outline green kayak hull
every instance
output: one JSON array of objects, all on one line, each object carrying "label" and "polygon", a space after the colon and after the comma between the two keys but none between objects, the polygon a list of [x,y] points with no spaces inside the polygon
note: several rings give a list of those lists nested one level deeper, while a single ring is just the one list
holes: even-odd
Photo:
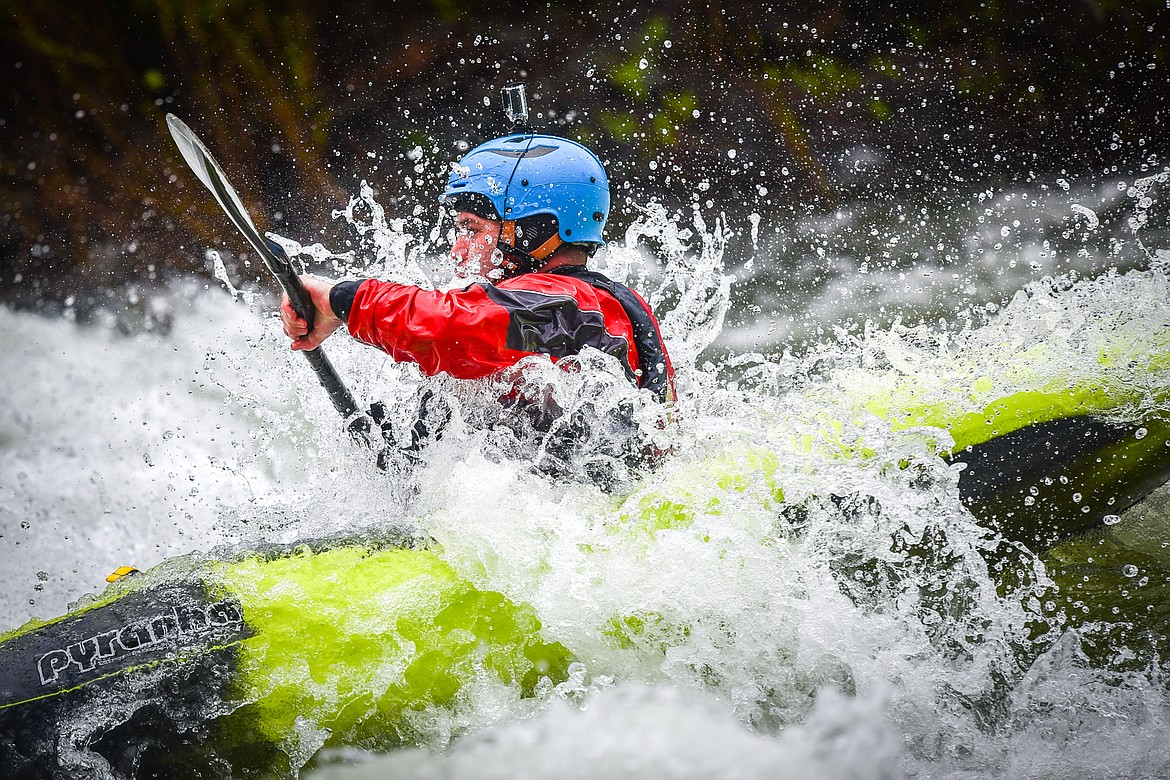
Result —
[{"label": "green kayak hull", "polygon": [[[176,558],[111,585],[104,593],[56,620],[32,622],[0,638],[0,762],[18,778],[69,776],[69,770],[99,754],[117,776],[291,775],[326,747],[357,746],[377,750],[417,743],[419,718],[455,706],[474,681],[500,681],[523,698],[567,680],[574,653],[547,634],[533,608],[471,583],[443,558],[443,551],[411,535],[386,539],[345,539]],[[1055,403],[1041,393],[996,404],[984,416],[997,424],[974,426],[981,436],[963,433],[971,413],[943,425],[954,443],[938,455],[961,466],[958,492],[972,513],[1010,540],[1041,550],[1097,525],[1140,500],[1170,478],[1170,427],[1157,413],[1121,424],[1110,421],[1106,409]],[[763,485],[769,505],[785,506],[779,455],[762,447],[746,447],[682,469],[632,498],[613,519],[654,529],[687,527],[700,513],[719,513],[713,493]],[[840,457],[865,458],[864,447],[842,450]],[[910,415],[894,424],[931,427]]]}]

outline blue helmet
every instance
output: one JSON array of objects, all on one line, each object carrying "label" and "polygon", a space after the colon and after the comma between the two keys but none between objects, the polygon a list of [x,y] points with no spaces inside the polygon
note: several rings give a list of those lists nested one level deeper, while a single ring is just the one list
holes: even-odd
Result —
[{"label": "blue helmet", "polygon": [[608,179],[600,161],[594,153],[575,141],[553,136],[527,133],[507,136],[488,141],[472,149],[455,165],[440,200],[458,208],[460,204],[485,198],[495,210],[495,215],[485,215],[507,221],[519,221],[538,215],[553,215],[556,219],[556,231],[564,243],[604,244],[603,230],[609,214],[610,198]]}]

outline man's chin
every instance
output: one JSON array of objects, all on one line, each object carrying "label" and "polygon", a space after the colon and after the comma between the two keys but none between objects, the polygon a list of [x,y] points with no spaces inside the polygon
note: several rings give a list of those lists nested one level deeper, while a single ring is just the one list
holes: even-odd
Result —
[{"label": "man's chin", "polygon": [[453,277],[460,280],[496,282],[504,279],[504,273],[502,269],[494,267],[486,273],[478,269],[471,269],[465,266],[459,265],[454,268]]},{"label": "man's chin", "polygon": [[455,267],[453,275],[453,279],[463,282],[490,281],[489,279],[477,271],[463,267]]}]

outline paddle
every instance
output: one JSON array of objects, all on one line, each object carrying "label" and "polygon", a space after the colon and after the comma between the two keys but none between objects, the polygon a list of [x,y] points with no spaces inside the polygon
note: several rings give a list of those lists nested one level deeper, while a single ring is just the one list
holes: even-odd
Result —
[{"label": "paddle", "polygon": [[[280,245],[261,236],[222,169],[192,130],[173,114],[166,114],[166,120],[170,131],[183,157],[199,179],[211,192],[228,217],[256,251],[283,288],[293,309],[312,329],[316,311],[287,254]],[[379,468],[386,468],[387,443],[376,441],[371,435],[374,425],[370,415],[360,411],[356,401],[344,384],[322,349],[318,348],[303,352],[335,408],[346,422],[346,427],[352,437],[378,454]]]}]

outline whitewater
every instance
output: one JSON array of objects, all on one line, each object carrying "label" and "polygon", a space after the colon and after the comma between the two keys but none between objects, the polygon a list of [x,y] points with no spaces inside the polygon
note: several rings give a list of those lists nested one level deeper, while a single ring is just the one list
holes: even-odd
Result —
[{"label": "whitewater", "polygon": [[[1101,603],[1053,594],[1053,557],[1025,551],[1014,563],[1026,576],[1009,588],[989,560],[998,539],[959,502],[957,468],[941,459],[946,433],[891,426],[859,401],[906,379],[971,410],[1030,381],[1093,381],[1119,338],[1138,352],[1164,350],[1170,327],[1170,246],[1155,225],[1168,174],[1069,192],[1066,186],[972,197],[968,228],[949,234],[916,208],[854,209],[776,226],[756,218],[741,227],[703,204],[678,215],[652,205],[596,258],[596,267],[642,291],[659,315],[680,382],[673,425],[652,435],[673,454],[663,468],[604,490],[584,479],[553,479],[533,468],[535,458],[475,424],[494,389],[423,376],[341,335],[325,343],[330,357],[358,399],[385,401],[396,431],[407,431],[421,389],[438,392],[456,412],[442,439],[383,474],[349,438],[302,357],[288,350],[271,299],[215,254],[207,262],[224,283],[174,279],[142,327],[127,335],[114,314],[91,325],[0,309],[8,344],[0,361],[0,545],[7,573],[0,588],[0,630],[59,614],[121,564],[145,568],[182,553],[395,529],[427,537],[462,578],[535,609],[545,638],[569,647],[577,660],[565,681],[538,686],[533,697],[489,674],[465,682],[453,706],[415,710],[401,730],[402,747],[386,754],[350,748],[312,753],[327,735],[319,723],[302,722],[293,749],[306,777],[1037,778],[1170,776],[1170,694],[1163,657],[1170,571],[1170,492],[1165,488],[1123,514],[1096,507],[1102,522],[1083,557],[1121,583]],[[317,273],[367,275],[430,286],[457,283],[436,273],[443,229],[437,219],[391,220],[366,188],[336,215],[354,228],[356,250],[341,253],[280,238]],[[655,431],[648,405],[603,355],[585,355],[570,372],[536,361],[525,380],[565,406],[635,404]],[[1170,375],[1111,364],[1106,373],[1134,399],[1116,416],[1169,415]],[[726,269],[725,250],[735,230],[750,238],[755,252],[743,267]],[[736,483],[737,466],[762,462],[767,479]],[[1099,215],[1112,210],[1127,215],[1110,234]],[[1029,377],[1012,373],[1021,353],[1030,354]]]}]

